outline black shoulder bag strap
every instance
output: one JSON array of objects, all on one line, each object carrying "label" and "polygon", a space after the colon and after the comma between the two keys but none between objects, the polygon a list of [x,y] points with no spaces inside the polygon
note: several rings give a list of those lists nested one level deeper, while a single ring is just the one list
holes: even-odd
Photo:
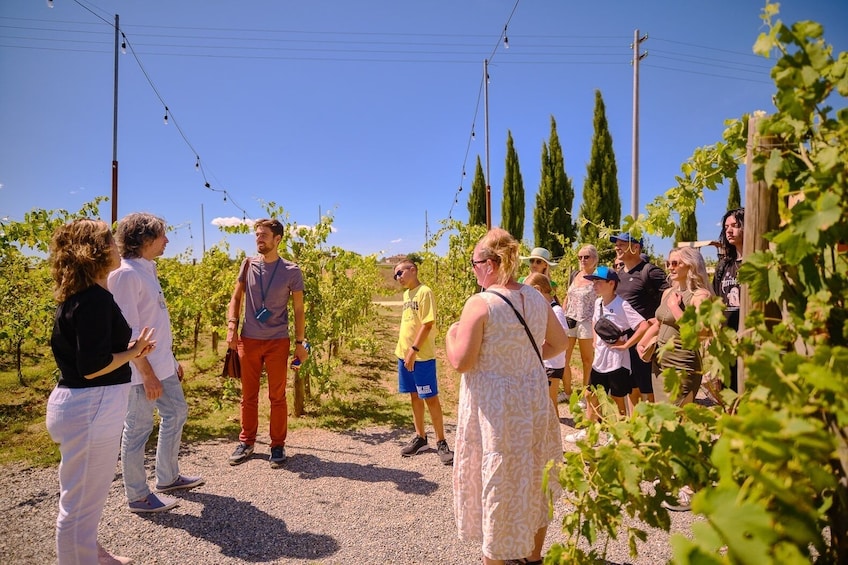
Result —
[{"label": "black shoulder bag strap", "polygon": [[488,292],[497,295],[507,303],[512,309],[525,330],[536,353],[543,367],[545,366],[539,349],[524,319],[508,298],[498,292],[491,290],[485,290]]}]

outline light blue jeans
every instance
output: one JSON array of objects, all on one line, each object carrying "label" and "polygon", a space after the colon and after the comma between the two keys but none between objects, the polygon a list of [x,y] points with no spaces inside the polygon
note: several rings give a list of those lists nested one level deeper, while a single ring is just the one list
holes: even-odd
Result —
[{"label": "light blue jeans", "polygon": [[127,384],[74,389],[57,386],[51,393],[47,407],[46,425],[51,438],[59,444],[61,455],[59,470],[59,507],[56,530],[57,557],[59,565],[92,565],[98,563],[97,536],[98,526],[111,484],[114,480],[121,435],[121,429],[127,409],[127,395],[131,386]]},{"label": "light blue jeans", "polygon": [[155,401],[148,401],[143,384],[131,386],[121,446],[121,455],[125,492],[129,503],[143,499],[150,494],[145,467],[145,446],[154,426],[154,409],[158,409],[160,420],[155,467],[157,485],[168,485],[176,481],[179,476],[178,457],[183,427],[187,419],[187,406],[180,381],[176,374],[161,381],[163,389],[162,395]]}]

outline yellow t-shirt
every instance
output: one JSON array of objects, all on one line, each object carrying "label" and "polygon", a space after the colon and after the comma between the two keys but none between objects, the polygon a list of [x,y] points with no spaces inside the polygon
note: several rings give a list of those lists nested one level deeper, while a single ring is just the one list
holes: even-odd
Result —
[{"label": "yellow t-shirt", "polygon": [[[435,304],[432,289],[422,284],[413,289],[404,291],[403,300],[403,306],[399,336],[395,352],[396,356],[401,359],[405,358],[406,353],[413,344],[421,326],[435,320]],[[435,358],[435,340],[436,328],[434,323],[425,341],[419,345],[419,351],[416,359],[420,361],[427,361]]]}]

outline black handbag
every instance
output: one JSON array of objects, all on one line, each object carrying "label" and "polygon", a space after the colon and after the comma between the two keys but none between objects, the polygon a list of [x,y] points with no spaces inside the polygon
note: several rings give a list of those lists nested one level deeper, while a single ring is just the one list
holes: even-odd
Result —
[{"label": "black handbag", "polygon": [[599,301],[599,320],[595,323],[594,328],[595,333],[605,342],[610,344],[614,344],[618,342],[624,333],[615,323],[603,317],[602,301]]}]

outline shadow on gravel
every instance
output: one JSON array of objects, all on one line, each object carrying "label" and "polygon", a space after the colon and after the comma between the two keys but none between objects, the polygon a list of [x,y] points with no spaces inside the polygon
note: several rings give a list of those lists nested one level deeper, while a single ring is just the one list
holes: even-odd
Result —
[{"label": "shadow on gravel", "polygon": [[257,509],[253,504],[230,497],[195,491],[189,491],[180,495],[183,499],[201,504],[203,508],[200,516],[172,513],[138,514],[143,518],[160,526],[181,529],[193,537],[205,540],[219,546],[223,555],[249,562],[267,562],[286,558],[312,560],[325,558],[339,552],[339,545],[334,538],[323,534],[297,533],[289,532],[284,521]]},{"label": "shadow on gravel", "polygon": [[438,483],[428,480],[424,480],[422,473],[376,466],[372,464],[364,465],[355,463],[328,461],[312,455],[299,453],[289,456],[285,463],[285,469],[290,472],[299,474],[301,479],[319,479],[329,477],[335,477],[371,483],[385,482],[394,483],[398,491],[410,494],[428,495],[436,491],[439,487]]}]

